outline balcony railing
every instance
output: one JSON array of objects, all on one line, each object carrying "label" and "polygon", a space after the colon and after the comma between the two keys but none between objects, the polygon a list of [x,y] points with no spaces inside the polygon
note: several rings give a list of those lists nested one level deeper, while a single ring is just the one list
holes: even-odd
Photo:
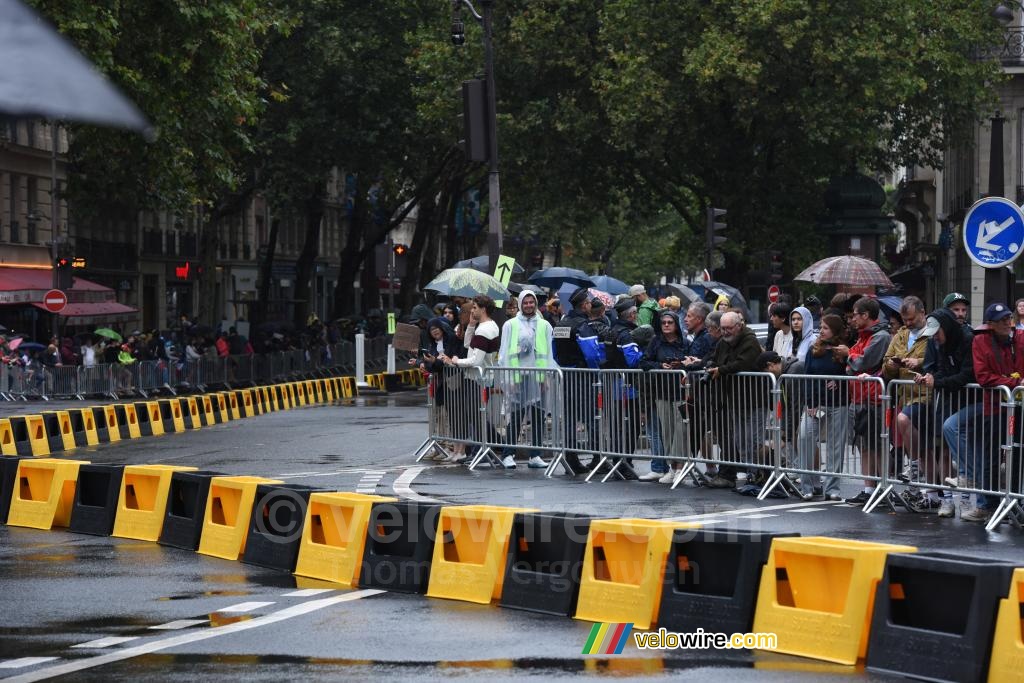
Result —
[{"label": "balcony railing", "polygon": [[976,48],[975,57],[980,60],[993,59],[998,59],[1003,66],[1024,66],[1024,26],[1014,26],[1005,28],[1002,42],[987,48]]}]

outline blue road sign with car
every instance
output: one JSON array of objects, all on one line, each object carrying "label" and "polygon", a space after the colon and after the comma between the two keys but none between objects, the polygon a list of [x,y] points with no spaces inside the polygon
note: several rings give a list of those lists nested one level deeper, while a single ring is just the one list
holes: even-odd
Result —
[{"label": "blue road sign with car", "polygon": [[970,208],[965,217],[963,231],[964,245],[970,258],[979,265],[986,268],[998,268],[1010,264],[1019,256],[1024,245],[1024,214],[1019,206],[1006,198],[998,197],[990,197],[978,201]]}]

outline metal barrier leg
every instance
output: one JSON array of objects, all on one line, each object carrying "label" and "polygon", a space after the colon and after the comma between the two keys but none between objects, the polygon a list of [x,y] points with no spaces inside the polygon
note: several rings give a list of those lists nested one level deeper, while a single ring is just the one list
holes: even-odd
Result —
[{"label": "metal barrier leg", "polygon": [[602,455],[600,459],[596,465],[592,469],[588,474],[584,481],[589,483],[591,480],[608,461],[608,457]]},{"label": "metal barrier leg", "polygon": [[1002,523],[1003,519],[1012,514],[1009,518],[1012,523],[1019,528],[1022,524],[1022,516],[1024,516],[1024,508],[1022,508],[1020,502],[1008,494],[1006,497],[1001,500],[990,520],[987,522],[985,527],[987,531],[994,531]]}]

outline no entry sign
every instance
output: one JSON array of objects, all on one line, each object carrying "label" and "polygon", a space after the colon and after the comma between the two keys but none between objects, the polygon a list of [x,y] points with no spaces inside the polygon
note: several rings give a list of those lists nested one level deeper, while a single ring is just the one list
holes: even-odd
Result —
[{"label": "no entry sign", "polygon": [[44,306],[47,311],[53,313],[60,313],[67,306],[67,296],[62,290],[52,289],[45,293],[43,300]]},{"label": "no entry sign", "polygon": [[778,302],[780,294],[780,288],[776,285],[771,285],[768,289],[767,294],[769,302],[773,304]]}]

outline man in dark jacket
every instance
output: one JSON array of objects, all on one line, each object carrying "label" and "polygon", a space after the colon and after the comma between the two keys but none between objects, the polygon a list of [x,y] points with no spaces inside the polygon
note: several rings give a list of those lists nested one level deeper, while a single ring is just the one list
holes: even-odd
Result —
[{"label": "man in dark jacket", "polygon": [[[720,325],[722,335],[713,353],[711,365],[707,371],[710,382],[710,399],[717,408],[712,416],[712,429],[716,434],[726,457],[738,462],[755,463],[764,445],[765,416],[758,407],[749,403],[749,381],[737,376],[740,372],[756,372],[757,360],[763,350],[754,332],[747,327],[741,315],[734,312],[724,312]],[[737,468],[734,464],[720,467],[717,476],[708,481],[708,485],[714,488],[727,488],[735,485]]]},{"label": "man in dark jacket", "polygon": [[573,292],[568,299],[569,311],[552,329],[554,358],[560,367],[569,370],[563,375],[565,423],[565,459],[570,468],[577,473],[588,469],[588,465],[582,462],[579,457],[584,445],[578,439],[578,424],[583,423],[586,427],[588,448],[593,451],[597,451],[599,438],[596,419],[596,395],[593,388],[594,382],[583,369],[600,367],[598,351],[602,351],[597,335],[589,325],[590,295],[586,288],[580,287]]},{"label": "man in dark jacket", "polygon": [[[608,424],[612,451],[617,453],[634,454],[640,427],[639,411],[637,405],[639,373],[625,372],[620,373],[606,372],[604,383],[605,389],[604,414]],[[615,306],[617,318],[605,335],[607,361],[605,367],[608,371],[617,370],[628,371],[639,367],[642,354],[631,332],[635,330],[638,311],[633,298],[626,298]]]}]

